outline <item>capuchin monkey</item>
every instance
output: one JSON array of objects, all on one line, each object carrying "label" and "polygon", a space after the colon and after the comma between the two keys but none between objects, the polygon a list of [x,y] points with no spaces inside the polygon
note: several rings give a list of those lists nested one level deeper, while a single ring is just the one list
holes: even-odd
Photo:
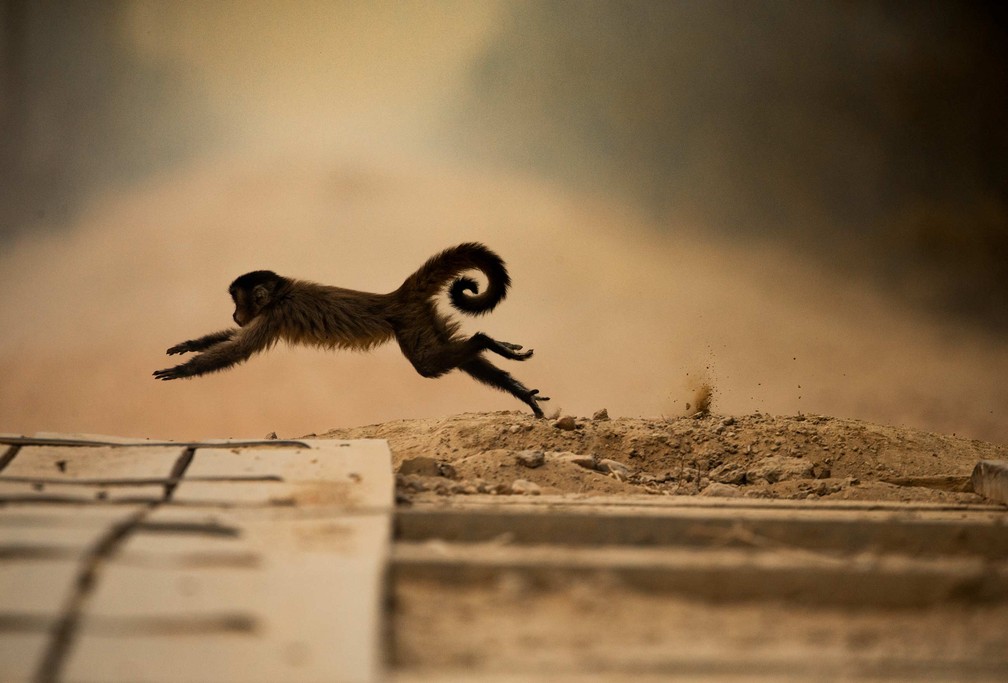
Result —
[{"label": "capuchin monkey", "polygon": [[[473,316],[487,313],[505,298],[511,280],[501,258],[480,243],[464,243],[435,255],[393,292],[385,294],[368,293],[285,278],[270,271],[254,271],[238,277],[228,289],[236,307],[233,318],[238,326],[178,344],[166,350],[168,355],[199,352],[185,363],[152,373],[156,379],[167,380],[191,377],[224,370],[274,346],[279,340],[331,349],[369,350],[393,339],[420,375],[435,378],[457,368],[483,383],[509,393],[529,405],[536,417],[544,417],[539,402],[548,400],[487,360],[483,352],[490,351],[508,359],[523,361],[532,356],[533,350],[522,351],[522,346],[497,340],[479,332],[467,338],[459,332],[459,324],[437,310],[433,298],[450,282],[448,289],[450,302],[457,310]],[[476,281],[461,274],[472,269],[482,271],[489,283],[481,294]]]}]

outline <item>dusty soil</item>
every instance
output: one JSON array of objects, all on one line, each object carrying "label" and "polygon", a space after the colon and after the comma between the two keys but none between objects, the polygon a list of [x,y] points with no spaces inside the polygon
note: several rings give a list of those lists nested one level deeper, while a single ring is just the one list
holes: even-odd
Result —
[{"label": "dusty soil", "polygon": [[706,415],[672,418],[610,418],[601,410],[593,418],[575,417],[540,419],[518,412],[470,413],[443,418],[407,420],[330,431],[320,436],[334,438],[381,438],[389,441],[397,474],[397,491],[402,500],[483,493],[510,495],[562,494],[575,496],[619,494],[746,496],[758,498],[876,500],[946,503],[980,503],[984,500],[972,492],[968,478],[978,459],[1008,459],[1008,446],[862,421],[813,415],[775,416],[759,413],[738,416]]},{"label": "dusty soil", "polygon": [[[537,581],[505,570],[491,580],[468,583],[398,574],[393,582],[393,680],[513,680],[669,680],[675,677],[710,680],[1003,680],[1006,613],[1003,604],[939,604],[919,609],[893,609],[873,604],[839,607],[761,600],[721,602],[628,586],[610,572]],[[326,432],[325,438],[387,438],[392,450],[400,504],[443,501],[473,494],[543,496],[580,497],[635,494],[736,496],[767,498],[900,501],[947,504],[986,502],[969,490],[969,476],[978,459],[1008,457],[1008,446],[855,420],[811,415],[775,416],[764,414],[609,419],[601,410],[592,417],[538,419],[518,411],[462,414],[438,419],[403,420]]]}]

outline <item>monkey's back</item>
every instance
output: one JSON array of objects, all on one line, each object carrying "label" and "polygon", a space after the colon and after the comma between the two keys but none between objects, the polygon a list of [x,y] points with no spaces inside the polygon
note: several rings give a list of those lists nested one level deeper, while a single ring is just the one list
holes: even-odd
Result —
[{"label": "monkey's back", "polygon": [[391,340],[395,334],[386,314],[390,303],[389,295],[364,292],[296,280],[282,299],[284,304],[275,308],[283,318],[277,321],[280,334],[288,343],[333,348],[367,350]]}]

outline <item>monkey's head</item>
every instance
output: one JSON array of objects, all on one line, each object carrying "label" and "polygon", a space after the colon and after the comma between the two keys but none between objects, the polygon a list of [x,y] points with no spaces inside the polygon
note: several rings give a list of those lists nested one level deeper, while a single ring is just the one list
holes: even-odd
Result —
[{"label": "monkey's head", "polygon": [[235,305],[234,320],[240,327],[244,327],[259,315],[274,301],[275,295],[280,285],[284,282],[284,278],[271,271],[261,270],[245,274],[235,279],[228,289]]}]

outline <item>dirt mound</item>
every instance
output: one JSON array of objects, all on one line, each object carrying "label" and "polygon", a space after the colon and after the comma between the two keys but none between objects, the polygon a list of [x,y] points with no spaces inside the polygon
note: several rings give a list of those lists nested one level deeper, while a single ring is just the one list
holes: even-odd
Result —
[{"label": "dirt mound", "polygon": [[915,430],[814,415],[774,416],[763,414],[641,419],[611,419],[601,410],[594,417],[539,420],[520,412],[473,413],[435,419],[402,420],[367,426],[333,430],[320,436],[334,438],[381,438],[389,441],[397,474],[400,497],[478,494],[531,494],[600,495],[605,494],[706,495],[775,498],[812,498],[961,503],[982,503],[967,481],[978,459],[1008,459],[1008,446]]}]

